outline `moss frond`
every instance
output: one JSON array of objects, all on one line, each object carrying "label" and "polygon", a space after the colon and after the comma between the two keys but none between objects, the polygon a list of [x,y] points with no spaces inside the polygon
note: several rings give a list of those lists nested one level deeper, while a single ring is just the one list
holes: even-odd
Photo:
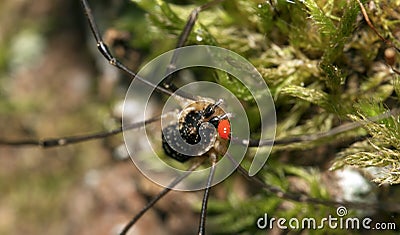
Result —
[{"label": "moss frond", "polygon": [[390,116],[377,122],[371,121],[368,117],[380,115],[385,115],[383,107],[372,103],[362,103],[357,105],[358,114],[349,116],[352,120],[363,123],[363,127],[371,137],[366,140],[354,143],[348,148],[338,154],[338,157],[331,169],[337,169],[346,166],[351,166],[359,168],[375,167],[379,167],[384,174],[380,174],[374,177],[373,181],[383,184],[383,183],[396,184],[400,183],[399,173],[400,175],[400,120],[399,116]]}]

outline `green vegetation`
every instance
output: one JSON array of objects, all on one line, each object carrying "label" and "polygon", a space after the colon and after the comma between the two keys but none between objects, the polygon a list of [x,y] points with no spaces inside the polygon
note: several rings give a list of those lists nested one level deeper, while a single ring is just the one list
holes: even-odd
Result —
[{"label": "green vegetation", "polygon": [[[288,178],[293,176],[307,182],[310,197],[329,199],[326,189],[332,186],[321,181],[320,176],[323,164],[327,164],[334,170],[350,166],[362,169],[376,166],[380,174],[373,176],[370,180],[382,184],[398,184],[400,171],[400,118],[396,115],[392,115],[375,122],[368,120],[372,117],[384,114],[398,107],[399,75],[391,73],[389,66],[385,65],[383,52],[387,47],[365,22],[357,1],[296,1],[292,4],[281,0],[272,8],[266,1],[228,1],[201,13],[187,44],[202,44],[215,45],[232,50],[242,55],[255,65],[268,84],[276,105],[278,122],[277,139],[326,132],[343,123],[350,122],[359,122],[362,126],[337,134],[320,138],[304,143],[296,143],[274,147],[272,155],[262,174],[265,181],[277,186],[286,191],[289,185]],[[334,210],[313,205],[294,203],[290,206],[283,206],[275,196],[258,194],[243,201],[236,198],[233,191],[227,201],[212,200],[210,208],[210,219],[215,226],[216,231],[229,234],[233,233],[254,234],[254,219],[266,212],[287,218],[313,215],[318,218],[323,217],[329,212],[334,215]],[[183,27],[190,12],[198,5],[184,5],[168,4],[163,1],[134,0],[147,13],[154,42],[171,38],[164,51],[170,49]],[[398,46],[398,39],[394,35],[400,22],[398,1],[370,2],[367,11],[378,32]],[[215,81],[227,87],[240,98],[251,103],[251,97],[225,74],[218,72],[215,76]],[[317,161],[309,158],[317,153],[318,149],[324,149],[325,156],[320,156]],[[289,158],[290,162],[283,162],[279,160],[284,155]],[[326,232],[311,231],[310,234],[325,234]],[[300,161],[309,167],[299,166]],[[161,48],[155,48],[156,54]]]},{"label": "green vegetation", "polygon": [[[283,140],[294,137],[315,136],[304,142],[292,142],[274,146],[266,166],[259,175],[262,180],[285,192],[293,192],[321,200],[338,200],[342,194],[337,178],[330,173],[351,167],[359,170],[370,183],[375,199],[370,199],[358,192],[370,204],[399,199],[398,185],[400,181],[400,119],[398,112],[400,93],[400,75],[392,72],[385,62],[384,53],[388,46],[366,23],[357,0],[334,0],[278,1],[272,8],[268,1],[252,0],[228,0],[202,12],[186,44],[213,45],[229,49],[243,56],[256,67],[268,85],[276,106],[277,116],[277,140]],[[94,42],[82,43],[83,36],[59,38],[66,21],[77,18],[56,12],[49,23],[42,19],[32,20],[39,13],[29,12],[24,18],[15,12],[12,17],[13,26],[3,27],[6,37],[0,39],[0,118],[1,136],[13,139],[72,135],[116,126],[118,122],[109,117],[115,101],[123,98],[128,82],[118,81],[111,85],[98,78],[110,71],[98,69],[109,64],[90,60],[88,45],[94,48]],[[101,202],[102,196],[83,182],[91,168],[101,176],[102,170],[121,166],[109,157],[117,144],[111,139],[90,144],[86,143],[48,151],[19,148],[0,149],[1,172],[0,192],[5,194],[0,200],[0,218],[9,218],[0,227],[0,233],[11,234],[61,234],[74,226],[93,227],[105,221],[96,219],[103,213],[123,208],[123,219],[131,212],[131,194],[126,196],[126,202],[114,201],[108,198]],[[91,2],[102,32],[111,29],[129,33],[128,42],[122,46],[128,53],[120,55],[116,44],[111,48],[120,59],[134,69],[166,51],[173,49],[191,11],[208,0],[194,1],[132,0],[107,8],[100,2]],[[211,234],[265,234],[265,230],[257,229],[255,222],[266,213],[270,217],[290,219],[312,217],[317,220],[336,214],[336,208],[282,199],[275,194],[261,190],[257,185],[246,181],[238,175],[233,175],[224,183],[213,188],[209,204],[207,228]],[[400,1],[362,1],[373,25],[383,37],[399,47]],[[238,82],[219,70],[214,73],[196,74],[196,79],[216,82],[228,88],[241,100],[252,118],[250,125],[255,139],[260,131],[256,107],[248,91]],[[388,222],[394,221],[400,226],[398,215],[387,211],[374,211],[366,206],[365,210],[349,210],[348,216],[360,216],[370,215]],[[101,205],[87,213],[75,214],[79,200],[91,202],[94,197]],[[305,234],[363,234],[362,230],[309,230]],[[12,52],[12,45],[20,38],[36,40],[32,48]],[[328,135],[320,135],[347,123],[359,123],[359,127]],[[82,16],[79,25],[72,34],[82,34],[87,25]],[[23,68],[14,62],[25,55],[28,59]],[[251,159],[247,158],[241,165],[249,169]],[[292,230],[288,234],[304,234],[301,230]],[[90,193],[96,194],[88,200],[81,200]],[[103,205],[109,199],[115,207]],[[19,221],[24,221],[26,228],[19,227]],[[60,51],[61,57],[56,55],[51,51]],[[157,208],[165,214],[173,212]],[[42,10],[54,11],[44,5]],[[199,211],[200,203],[192,206]],[[79,7],[75,5],[74,12],[79,12]],[[25,31],[13,28],[26,27]],[[111,88],[102,94],[104,87]],[[28,36],[18,37],[28,31]],[[51,224],[46,228],[43,223]]]}]

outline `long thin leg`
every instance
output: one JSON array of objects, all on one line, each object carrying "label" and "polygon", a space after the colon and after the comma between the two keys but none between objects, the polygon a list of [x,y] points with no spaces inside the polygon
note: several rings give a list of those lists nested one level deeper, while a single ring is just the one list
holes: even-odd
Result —
[{"label": "long thin leg", "polygon": [[130,229],[153,205],[170,191],[175,186],[180,182],[187,177],[204,162],[204,159],[200,159],[202,160],[195,163],[188,169],[186,173],[177,178],[172,182],[168,186],[168,187],[163,189],[161,192],[145,205],[145,207],[138,213],[128,222],[120,233],[120,235],[125,235]]},{"label": "long thin leg", "polygon": [[257,184],[263,189],[268,192],[273,194],[278,197],[282,199],[305,203],[329,206],[333,207],[346,206],[347,208],[362,209],[368,208],[380,210],[396,212],[400,212],[400,206],[392,203],[386,203],[382,202],[376,203],[351,202],[345,201],[325,200],[311,197],[307,195],[301,193],[287,192],[282,191],[280,188],[276,187],[265,182],[263,180],[256,176],[251,177],[246,169],[244,169],[241,165],[237,164],[236,160],[229,154],[227,154],[228,157],[233,163],[238,165],[236,170],[243,176],[248,180]]},{"label": "long thin leg", "polygon": [[164,115],[160,115],[141,122],[132,123],[124,127],[120,127],[106,132],[96,132],[98,133],[80,135],[63,137],[55,138],[51,138],[39,140],[20,140],[14,141],[10,140],[0,139],[0,145],[17,146],[39,146],[45,148],[61,146],[83,142],[97,139],[101,139],[107,137],[118,134],[124,131],[139,128],[146,124],[148,124],[160,120],[164,116],[169,114]]},{"label": "long thin leg", "polygon": [[[328,131],[324,132],[303,135],[274,140],[270,139],[254,139],[246,140],[232,137],[231,141],[234,143],[244,145],[248,145],[248,147],[257,147],[277,145],[282,145],[301,142],[307,142],[317,140],[323,138],[331,137],[363,126],[366,122],[349,122],[336,127]],[[383,119],[388,118],[391,116],[399,116],[400,110],[396,108],[377,116],[368,117],[368,121],[375,122],[379,121]]]},{"label": "long thin leg", "polygon": [[[232,137],[231,141],[236,144],[248,145],[250,147],[261,147],[266,146],[290,144],[292,143],[312,141],[316,139],[330,137],[339,134],[361,127],[364,124],[360,122],[353,122],[351,123],[347,123],[336,127],[328,131],[314,134],[310,134],[274,140],[264,139],[263,140],[257,139],[245,140]],[[38,146],[46,148],[60,146],[98,139],[118,134],[123,131],[122,127],[106,132],[100,132],[88,135],[73,136],[38,140],[21,140],[15,141],[3,139],[0,139],[0,145],[17,146]],[[400,113],[400,109],[394,109],[386,113],[372,117],[368,117],[369,121],[375,122],[392,116],[398,116]],[[125,127],[124,130],[128,130],[137,128],[146,124],[154,122],[161,119],[163,116],[152,118],[143,122],[133,123]]]},{"label": "long thin leg", "polygon": [[[400,49],[389,39],[385,39],[378,31],[372,23],[369,18],[367,12],[364,7],[360,0],[357,0],[358,3],[361,9],[362,15],[363,13],[364,18],[368,25],[381,40],[385,43],[388,48],[386,49],[393,48],[395,48],[396,52],[400,52]],[[400,75],[400,71],[394,67],[394,61],[393,63],[389,63],[387,60],[387,63],[396,74]],[[394,52],[389,52],[393,54],[393,58],[395,58]],[[386,52],[387,50],[385,51],[385,55],[386,57]]]},{"label": "long thin leg", "polygon": [[358,3],[360,7],[362,13],[364,17],[364,18],[368,25],[374,32],[388,47],[392,47],[395,48],[399,53],[400,51],[400,49],[396,47],[392,41],[388,39],[385,39],[378,31],[374,26],[370,20],[368,16],[367,12],[364,7],[361,1],[360,0],[356,0]]},{"label": "long thin leg", "polygon": [[[178,39],[177,45],[176,48],[178,48],[183,47],[192,31],[195,24],[198,18],[198,16],[200,12],[209,8],[221,2],[226,1],[224,0],[214,0],[205,4],[194,9],[190,14],[183,30]],[[169,89],[176,90],[176,88],[172,83],[174,76],[171,74],[165,79],[163,84],[164,86],[165,87]],[[168,74],[173,70],[175,69],[175,65],[177,60],[177,54],[178,53],[174,52],[169,65],[167,69],[166,74]]]},{"label": "long thin leg", "polygon": [[[101,54],[108,60],[110,64],[125,72],[134,78],[139,80],[145,84],[159,91],[168,95],[173,95],[173,93],[169,90],[165,88],[156,85],[138,76],[132,71],[124,65],[116,58],[113,56],[108,47],[104,42],[101,35],[93,16],[92,11],[89,5],[87,0],[81,0],[82,6],[86,15],[88,21],[92,32],[95,38],[97,45],[97,47]],[[187,98],[191,99],[191,97],[184,97]]]},{"label": "long thin leg", "polygon": [[210,190],[212,181],[215,173],[217,158],[215,154],[213,153],[211,153],[210,158],[211,162],[211,166],[210,173],[208,178],[207,183],[205,190],[205,192],[203,198],[201,212],[200,219],[198,235],[204,235],[205,233],[205,228],[207,208],[208,201],[209,195]]}]

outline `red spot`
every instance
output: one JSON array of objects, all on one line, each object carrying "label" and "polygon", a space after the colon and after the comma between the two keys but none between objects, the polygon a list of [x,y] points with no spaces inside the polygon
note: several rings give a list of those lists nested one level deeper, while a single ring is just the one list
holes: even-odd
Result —
[{"label": "red spot", "polygon": [[221,138],[225,139],[229,139],[231,129],[230,128],[230,122],[226,119],[221,120],[218,124],[218,133]]}]

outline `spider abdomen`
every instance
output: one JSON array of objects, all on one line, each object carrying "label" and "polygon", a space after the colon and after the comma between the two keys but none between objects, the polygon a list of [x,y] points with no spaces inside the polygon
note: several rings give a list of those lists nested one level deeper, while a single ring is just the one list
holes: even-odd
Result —
[{"label": "spider abdomen", "polygon": [[211,151],[213,151],[222,156],[226,151],[230,134],[230,124],[228,120],[218,118],[225,115],[225,113],[218,105],[218,104],[206,101],[198,101],[186,107],[181,113],[178,124],[172,124],[164,128],[162,132],[162,146],[166,154],[170,157],[181,162],[185,162],[191,158],[206,155]]},{"label": "spider abdomen", "polygon": [[201,139],[200,136],[199,132],[199,128],[202,123],[203,119],[203,117],[200,111],[192,111],[185,115],[185,116],[183,121],[179,122],[179,131],[183,139],[189,144],[195,144],[199,143]]}]

